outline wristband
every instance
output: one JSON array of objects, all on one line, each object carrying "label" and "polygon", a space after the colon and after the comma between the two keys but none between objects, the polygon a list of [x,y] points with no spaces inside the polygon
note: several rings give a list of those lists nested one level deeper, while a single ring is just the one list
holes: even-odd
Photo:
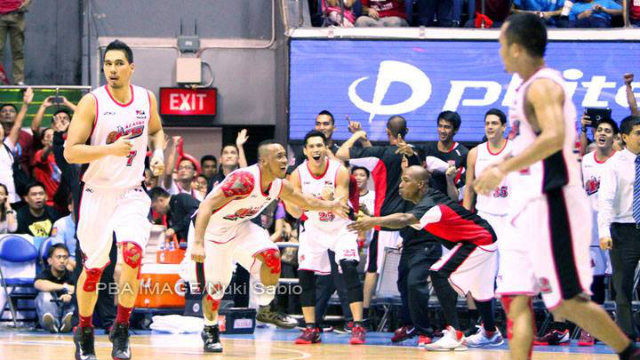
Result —
[{"label": "wristband", "polygon": [[15,215],[16,214],[15,210],[11,209],[12,210],[8,210],[7,209],[6,214],[11,214]]},{"label": "wristband", "polygon": [[152,158],[155,157],[159,158],[163,163],[164,161],[164,153],[162,149],[155,149],[153,152]]}]

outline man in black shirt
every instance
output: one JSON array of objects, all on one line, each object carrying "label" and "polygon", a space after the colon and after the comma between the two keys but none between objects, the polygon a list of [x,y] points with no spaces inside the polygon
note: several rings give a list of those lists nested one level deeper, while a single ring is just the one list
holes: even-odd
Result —
[{"label": "man in black shirt", "polygon": [[150,207],[160,215],[167,215],[168,228],[165,232],[166,237],[169,238],[176,234],[179,241],[186,241],[190,218],[199,207],[199,201],[188,194],[183,193],[174,195],[170,195],[167,191],[159,187],[155,187],[148,192],[152,202]]},{"label": "man in black shirt", "polygon": [[72,273],[67,270],[66,267],[69,257],[69,253],[67,247],[63,244],[55,244],[49,249],[47,261],[49,268],[38,274],[35,280],[34,287],[40,292],[36,298],[36,309],[41,327],[53,333],[62,332],[70,332],[72,329],[72,318],[75,306],[72,300],[72,296],[74,289],[72,278]]},{"label": "man in black shirt", "polygon": [[47,197],[43,183],[38,182],[33,182],[27,185],[25,199],[28,205],[21,208],[17,214],[18,227],[15,233],[24,234],[28,234],[35,237],[46,237],[50,236],[53,227],[53,223],[60,217],[54,208],[45,205]]}]

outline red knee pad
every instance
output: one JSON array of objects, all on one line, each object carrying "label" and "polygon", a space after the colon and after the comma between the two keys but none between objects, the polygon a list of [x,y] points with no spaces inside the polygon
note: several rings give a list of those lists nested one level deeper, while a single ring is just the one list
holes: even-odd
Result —
[{"label": "red knee pad", "polygon": [[126,264],[133,268],[136,268],[140,266],[142,259],[143,250],[138,244],[131,242],[124,242],[122,246],[122,250],[123,260]]},{"label": "red knee pad", "polygon": [[86,278],[83,287],[84,292],[95,292],[97,283],[100,281],[103,270],[103,268],[97,268],[89,269],[85,268]]},{"label": "red knee pad", "polygon": [[271,269],[272,274],[281,274],[281,261],[279,251],[276,249],[268,249],[258,254],[260,254],[263,258],[264,264]]},{"label": "red knee pad", "polygon": [[219,300],[214,299],[211,295],[207,295],[205,299],[207,299],[205,300],[213,305],[211,307],[212,311],[218,311],[221,301],[221,300],[217,299]]}]

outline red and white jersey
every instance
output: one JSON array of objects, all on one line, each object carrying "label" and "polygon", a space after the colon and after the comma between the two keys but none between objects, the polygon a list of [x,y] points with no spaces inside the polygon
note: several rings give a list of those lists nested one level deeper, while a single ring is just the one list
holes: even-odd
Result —
[{"label": "red and white jersey", "polygon": [[531,200],[543,196],[546,192],[568,186],[581,186],[581,178],[578,151],[576,144],[577,137],[576,130],[576,111],[569,92],[562,76],[558,71],[548,68],[541,68],[516,90],[515,100],[509,111],[509,119],[511,127],[509,138],[512,142],[512,155],[517,156],[531,146],[536,139],[538,135],[531,125],[525,111],[527,90],[532,83],[540,79],[549,79],[562,87],[564,94],[563,115],[565,135],[563,149],[545,159],[534,164],[527,168],[511,173],[508,180],[511,188],[511,194],[509,203],[512,210],[517,211],[522,208]]},{"label": "red and white jersey", "polygon": [[[334,160],[327,159],[327,165],[323,174],[319,176],[316,176],[310,172],[308,161],[306,160],[297,168],[301,187],[301,193],[313,196],[317,198],[321,198],[324,192],[335,193],[336,185],[336,180],[339,170],[342,166],[341,162]],[[307,218],[305,225],[309,225],[327,231],[331,231],[347,224],[348,221],[336,215],[329,211],[304,211]]]},{"label": "red and white jersey", "polygon": [[[494,215],[506,215],[508,211],[508,199],[510,191],[506,177],[497,188],[489,195],[478,194],[476,200],[476,209],[480,211]],[[492,152],[488,142],[477,145],[477,155],[474,170],[476,179],[489,166],[503,161],[503,159],[511,153],[512,142],[506,139],[504,146],[498,152]]]},{"label": "red and white jersey", "polygon": [[112,143],[122,136],[129,134],[133,135],[128,139],[134,144],[128,157],[108,155],[90,162],[81,177],[82,181],[93,188],[114,188],[119,189],[132,188],[140,185],[144,180],[145,157],[147,152],[148,138],[148,129],[151,110],[148,90],[131,84],[131,100],[126,104],[120,104],[111,95],[106,85],[92,91],[96,104],[96,113],[93,127],[89,141],[89,145],[107,145]]},{"label": "red and white jersey", "polygon": [[606,165],[606,160],[602,161],[597,160],[596,155],[596,150],[585,155],[582,159],[582,172],[584,189],[590,200],[593,211],[598,212],[598,192],[600,185],[601,174],[606,170],[605,163]]},{"label": "red and white jersey", "polygon": [[235,236],[235,231],[228,230],[239,224],[252,219],[259,215],[271,202],[279,198],[283,186],[282,179],[274,179],[267,189],[261,189],[261,171],[257,164],[245,168],[241,168],[234,171],[229,174],[222,183],[219,184],[206,196],[209,197],[219,189],[231,186],[236,181],[238,174],[252,181],[253,187],[247,190],[248,195],[242,198],[232,200],[225,205],[215,210],[211,216],[205,234],[205,238],[214,238],[223,242],[230,240]]}]

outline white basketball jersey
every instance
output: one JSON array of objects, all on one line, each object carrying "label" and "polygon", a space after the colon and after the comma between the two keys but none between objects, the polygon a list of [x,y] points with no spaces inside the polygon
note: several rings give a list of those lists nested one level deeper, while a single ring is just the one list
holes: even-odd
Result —
[{"label": "white basketball jersey", "polygon": [[[338,172],[342,165],[340,161],[331,160],[327,158],[327,165],[324,174],[317,176],[313,175],[309,169],[307,159],[297,168],[300,179],[301,189],[303,194],[311,195],[317,198],[321,198],[322,193],[328,191],[334,194],[336,187],[336,180]],[[310,225],[323,230],[329,231],[345,225],[347,221],[329,211],[306,211],[305,213],[308,219],[305,222],[305,226]]]},{"label": "white basketball jersey", "polygon": [[107,145],[112,143],[122,136],[133,134],[129,139],[133,144],[130,154],[126,157],[108,155],[89,163],[81,178],[88,185],[95,188],[116,188],[121,189],[139,186],[144,181],[144,166],[148,142],[148,129],[151,110],[149,94],[147,90],[141,87],[131,85],[131,101],[127,104],[117,103],[108,90],[107,86],[100,87],[91,92],[96,102],[96,114],[89,144],[94,145]]},{"label": "white basketball jersey", "polygon": [[268,189],[261,189],[261,171],[257,164],[244,168],[238,169],[229,174],[224,181],[216,186],[207,196],[208,197],[221,187],[224,186],[226,181],[230,181],[233,177],[232,175],[240,172],[248,174],[254,178],[254,187],[250,194],[243,198],[233,200],[213,212],[210,218],[206,231],[206,236],[218,238],[228,236],[229,240],[235,233],[228,233],[228,229],[238,224],[251,220],[257,216],[273,201],[279,198],[282,188],[282,179],[277,179],[273,180]]},{"label": "white basketball jersey", "polygon": [[598,190],[599,190],[601,174],[605,171],[605,167],[606,161],[598,161],[596,157],[596,151],[594,151],[585,155],[582,160],[582,169],[583,183],[586,193],[590,200],[592,209],[596,212],[598,211]]},{"label": "white basketball jersey", "polygon": [[[480,211],[494,215],[505,215],[508,210],[508,199],[510,191],[506,177],[497,188],[493,192],[488,195],[478,194],[476,200],[476,209]],[[477,155],[474,170],[476,179],[490,165],[501,162],[507,156],[511,154],[512,142],[507,139],[502,149],[494,153],[490,150],[488,141],[477,146]]]},{"label": "white basketball jersey", "polygon": [[511,188],[510,207],[515,211],[521,209],[531,200],[542,196],[548,191],[568,186],[581,186],[581,180],[578,150],[576,146],[577,141],[576,126],[576,111],[562,76],[558,71],[548,68],[541,68],[516,90],[515,100],[510,108],[509,115],[511,130],[509,137],[512,142],[512,155],[516,156],[532,145],[538,135],[531,125],[525,111],[527,89],[535,81],[539,79],[549,79],[562,87],[564,94],[563,115],[565,135],[563,149],[544,160],[536,163],[525,169],[511,173],[508,180]]}]

